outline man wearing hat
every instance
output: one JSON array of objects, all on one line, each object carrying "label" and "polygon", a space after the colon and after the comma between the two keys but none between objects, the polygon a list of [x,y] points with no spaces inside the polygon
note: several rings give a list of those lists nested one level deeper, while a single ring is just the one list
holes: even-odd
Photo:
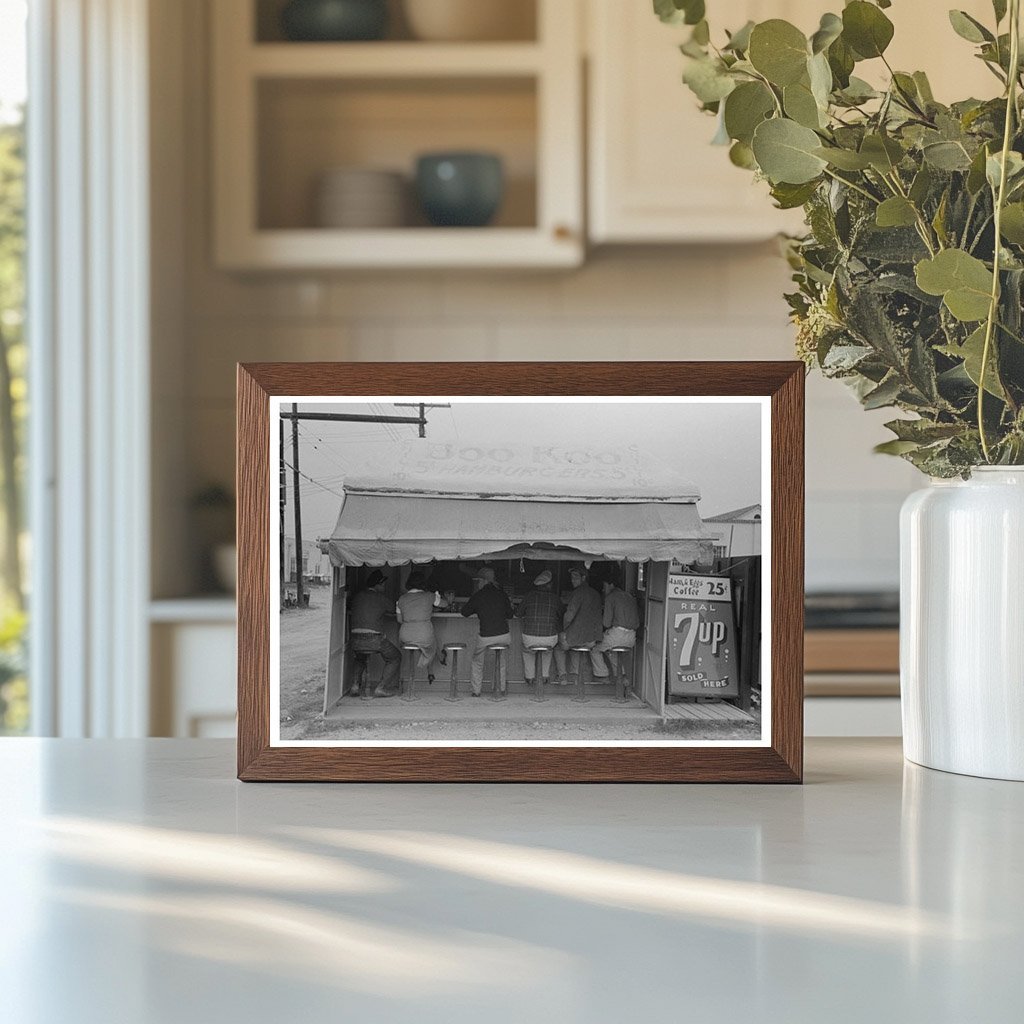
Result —
[{"label": "man wearing hat", "polygon": [[550,649],[541,655],[541,673],[545,680],[550,678],[551,652],[558,643],[563,607],[561,600],[552,590],[552,572],[545,570],[533,580],[533,588],[525,597],[519,609],[519,615],[522,621],[522,654],[526,681],[529,686],[535,682],[536,658],[532,648],[545,647]]},{"label": "man wearing hat", "polygon": [[388,639],[385,630],[385,616],[394,610],[391,603],[385,596],[386,575],[375,569],[368,577],[364,586],[352,599],[350,619],[352,648],[356,657],[354,677],[351,692],[359,691],[364,683],[369,654],[379,654],[384,660],[384,672],[382,680],[375,692],[376,697],[392,696],[398,692],[398,678],[401,656],[399,649]]},{"label": "man wearing hat", "polygon": [[[471,673],[473,697],[479,697],[482,691],[484,666],[487,647],[493,644],[511,644],[509,620],[512,616],[512,608],[507,596],[496,584],[496,577],[494,569],[484,566],[473,576],[478,588],[462,608],[462,615],[466,617],[477,616],[479,620],[479,632],[472,658]],[[507,685],[507,660],[502,658],[502,674],[499,687],[504,691]]]},{"label": "man wearing hat", "polygon": [[555,659],[558,671],[558,684],[567,683],[567,652],[574,647],[591,647],[591,661],[595,674],[608,673],[603,657],[593,653],[593,647],[603,637],[602,604],[601,595],[590,585],[586,569],[575,565],[570,571],[569,576],[573,589],[565,615],[563,630],[555,651]]}]

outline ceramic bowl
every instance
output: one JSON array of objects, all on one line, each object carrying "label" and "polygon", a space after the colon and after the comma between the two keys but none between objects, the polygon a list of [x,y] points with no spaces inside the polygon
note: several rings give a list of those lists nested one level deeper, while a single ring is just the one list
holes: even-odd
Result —
[{"label": "ceramic bowl", "polygon": [[364,41],[381,39],[385,33],[388,21],[387,0],[291,0],[282,11],[281,18],[282,28],[286,38],[293,41]]},{"label": "ceramic bowl", "polygon": [[504,173],[502,159],[494,154],[478,152],[449,152],[422,155],[417,162],[416,187],[418,197],[427,219],[435,226],[478,227],[488,225],[497,213],[504,195]]}]

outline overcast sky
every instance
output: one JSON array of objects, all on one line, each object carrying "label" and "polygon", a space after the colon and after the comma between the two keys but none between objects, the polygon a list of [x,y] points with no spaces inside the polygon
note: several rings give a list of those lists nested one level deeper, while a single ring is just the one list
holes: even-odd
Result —
[{"label": "overcast sky", "polygon": [[[761,405],[751,402],[726,404],[652,403],[464,403],[428,411],[427,441],[470,445],[562,445],[591,450],[637,446],[692,483],[701,491],[700,512],[706,517],[760,502]],[[302,520],[304,541],[329,536],[337,521],[345,477],[379,456],[383,459],[390,443],[414,441],[419,434],[415,425],[308,421],[299,424]],[[313,405],[299,404],[302,411],[413,415],[414,409],[399,409],[390,404],[320,403]],[[286,534],[293,537],[292,478],[288,472]],[[291,426],[285,422],[285,459],[291,464]]]}]

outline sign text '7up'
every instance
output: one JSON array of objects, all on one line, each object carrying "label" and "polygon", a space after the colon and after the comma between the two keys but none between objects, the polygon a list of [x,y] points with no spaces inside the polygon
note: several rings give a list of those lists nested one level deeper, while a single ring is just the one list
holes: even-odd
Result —
[{"label": "sign text '7up'", "polygon": [[669,578],[667,595],[668,655],[668,688],[671,695],[733,697],[738,696],[738,664],[732,587],[730,578],[673,574]]}]

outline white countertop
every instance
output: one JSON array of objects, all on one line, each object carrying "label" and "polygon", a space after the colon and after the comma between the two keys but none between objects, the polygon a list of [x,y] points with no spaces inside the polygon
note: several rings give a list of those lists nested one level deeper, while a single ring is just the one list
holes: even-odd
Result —
[{"label": "white countertop", "polygon": [[902,763],[897,740],[810,740],[805,787],[643,786],[242,785],[234,781],[234,745],[224,741],[70,741],[0,740],[0,875],[4,888],[0,928],[1,1017],[12,1024],[216,1022],[474,1022],[759,1022],[976,1024],[1017,1021],[1024,1017],[1024,785],[945,775]]}]

